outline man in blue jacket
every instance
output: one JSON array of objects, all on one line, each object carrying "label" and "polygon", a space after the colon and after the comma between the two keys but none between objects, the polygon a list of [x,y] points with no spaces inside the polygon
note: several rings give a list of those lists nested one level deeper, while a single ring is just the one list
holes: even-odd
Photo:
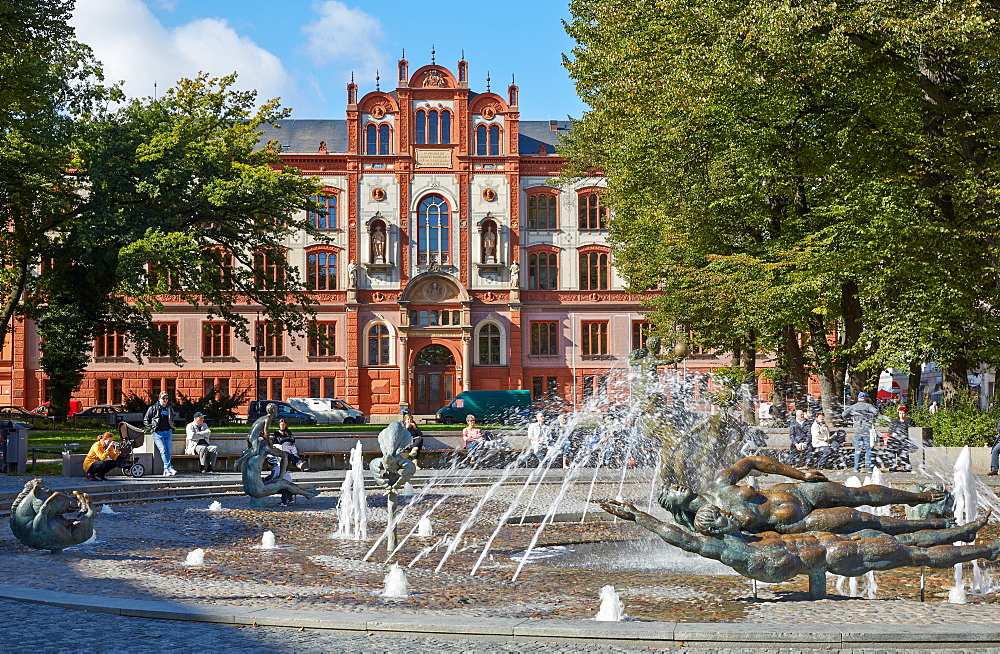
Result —
[{"label": "man in blue jacket", "polygon": [[164,475],[169,477],[177,474],[171,463],[172,433],[175,426],[176,413],[169,402],[169,395],[165,392],[161,392],[158,401],[149,407],[144,418],[144,425],[147,431],[152,431],[155,445],[159,451],[164,465]]},{"label": "man in blue jacket", "polygon": [[[871,433],[878,415],[878,410],[868,402],[868,395],[864,392],[858,392],[858,401],[844,410],[841,416],[846,420],[853,420],[854,432],[854,472],[867,473],[872,469],[872,462],[873,456],[871,440]],[[865,468],[860,468],[860,460],[862,449],[865,453]]]}]

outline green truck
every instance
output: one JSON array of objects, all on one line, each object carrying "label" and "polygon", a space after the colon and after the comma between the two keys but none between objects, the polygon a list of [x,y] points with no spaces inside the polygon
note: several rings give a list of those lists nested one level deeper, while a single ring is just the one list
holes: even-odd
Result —
[{"label": "green truck", "polygon": [[436,414],[437,423],[451,424],[465,422],[467,415],[474,415],[478,422],[501,422],[531,406],[531,392],[527,390],[498,390],[494,391],[465,391],[458,394],[450,404],[440,409]]}]

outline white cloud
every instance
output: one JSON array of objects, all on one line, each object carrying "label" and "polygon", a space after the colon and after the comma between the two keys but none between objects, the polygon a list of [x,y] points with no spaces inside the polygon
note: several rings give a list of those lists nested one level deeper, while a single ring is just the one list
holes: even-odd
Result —
[{"label": "white cloud", "polygon": [[[313,9],[318,14],[318,18],[301,29],[307,38],[304,50],[315,66],[334,68],[343,71],[354,69],[360,78],[373,77],[379,67],[385,74],[387,59],[379,44],[384,37],[380,20],[360,9],[354,9],[337,0],[328,0],[314,5]],[[393,78],[391,73],[387,78]]]},{"label": "white cloud", "polygon": [[155,80],[160,93],[182,77],[194,77],[200,70],[218,77],[236,71],[239,75],[237,87],[243,89],[258,89],[260,100],[294,93],[295,85],[280,59],[237,31],[225,20],[216,18],[198,19],[174,28],[165,27],[141,0],[85,0],[78,3],[71,23],[76,29],[77,39],[92,46],[96,57],[103,63],[107,81],[112,82],[123,80],[126,94],[133,97],[152,95]]}]

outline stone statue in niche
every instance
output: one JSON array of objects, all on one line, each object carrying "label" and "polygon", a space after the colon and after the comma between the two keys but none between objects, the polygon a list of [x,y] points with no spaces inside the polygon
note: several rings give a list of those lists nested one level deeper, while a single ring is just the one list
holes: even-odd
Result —
[{"label": "stone statue in niche", "polygon": [[373,263],[380,264],[385,263],[386,245],[386,234],[381,224],[376,225],[371,235],[371,243],[372,259]]},{"label": "stone statue in niche", "polygon": [[515,289],[519,288],[519,265],[516,261],[512,262],[509,270],[509,274],[510,288]]},{"label": "stone statue in niche", "polygon": [[358,273],[359,267],[357,263],[353,260],[351,260],[348,266],[349,284],[349,288],[356,289],[358,286]]},{"label": "stone statue in niche", "polygon": [[497,234],[489,224],[483,234],[483,263],[497,263]]}]

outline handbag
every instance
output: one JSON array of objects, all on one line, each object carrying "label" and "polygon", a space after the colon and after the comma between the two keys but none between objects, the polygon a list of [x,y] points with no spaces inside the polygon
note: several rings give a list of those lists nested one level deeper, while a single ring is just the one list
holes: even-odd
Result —
[{"label": "handbag", "polygon": [[878,434],[874,427],[871,427],[869,435],[869,444],[872,449],[876,448],[878,441]]}]

